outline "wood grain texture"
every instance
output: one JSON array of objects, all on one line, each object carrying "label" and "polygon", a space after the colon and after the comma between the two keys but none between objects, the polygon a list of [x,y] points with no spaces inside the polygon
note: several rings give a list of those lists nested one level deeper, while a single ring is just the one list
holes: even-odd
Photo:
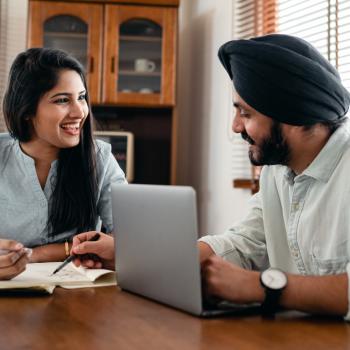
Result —
[{"label": "wood grain texture", "polygon": [[281,313],[274,319],[264,319],[260,316],[221,318],[204,320],[119,290],[115,286],[91,289],[67,290],[57,288],[52,296],[0,296],[0,326],[4,333],[3,348],[10,349],[34,349],[38,350],[57,349],[113,349],[132,350],[147,349],[186,350],[230,350],[234,349],[247,350],[257,349],[286,350],[304,349],[333,350],[348,348],[350,343],[350,326],[340,319],[318,318],[295,312]]},{"label": "wood grain texture", "polygon": [[53,2],[31,1],[29,5],[28,39],[27,42],[27,47],[43,47],[43,28],[45,21],[54,16],[65,15],[76,16],[88,25],[88,47],[87,58],[90,63],[93,58],[93,71],[89,73],[90,67],[88,67],[87,80],[92,104],[100,102],[101,61],[102,47],[102,36],[103,6],[96,4],[87,4],[79,3],[71,4],[67,2]]},{"label": "wood grain texture", "polygon": [[177,183],[177,168],[178,146],[179,137],[178,128],[178,110],[176,106],[175,106],[172,111],[172,119],[171,138],[172,142],[171,143],[171,153],[170,160],[171,158],[170,177],[170,184],[172,185],[176,185]]},{"label": "wood grain texture", "polygon": [[[175,106],[175,98],[176,68],[177,29],[177,9],[173,8],[108,5],[107,5],[106,4],[105,9],[104,50],[104,65],[103,103],[112,105],[127,106],[131,105],[135,106],[152,107],[157,106],[162,107]],[[118,73],[119,51],[119,28],[122,23],[135,18],[145,18],[158,24],[163,29],[162,43],[161,93],[157,94],[123,93],[118,91]]]},{"label": "wood grain texture", "polygon": [[233,182],[233,187],[236,188],[246,189],[250,189],[253,195],[259,191],[259,180],[257,179],[234,179]]},{"label": "wood grain texture", "polygon": [[[173,6],[178,7],[180,4],[180,0],[65,0],[68,2],[74,2],[95,3],[99,3],[104,4],[109,3],[114,4],[137,4],[145,6]],[[48,1],[52,2],[59,1],[63,1],[61,0],[37,0],[39,1]],[[31,2],[36,0],[28,0]]]}]

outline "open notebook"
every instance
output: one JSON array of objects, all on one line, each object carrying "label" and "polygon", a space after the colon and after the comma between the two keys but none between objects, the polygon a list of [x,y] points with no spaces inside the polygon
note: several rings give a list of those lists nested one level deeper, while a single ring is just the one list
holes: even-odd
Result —
[{"label": "open notebook", "polygon": [[54,275],[51,274],[62,262],[49,262],[47,263],[36,263],[28,264],[25,271],[11,280],[7,281],[0,281],[0,290],[7,291],[5,290],[29,291],[27,292],[34,291],[48,293],[52,294],[56,286],[70,289],[77,288],[95,287],[116,285],[116,275],[114,271],[103,269],[86,269],[82,267],[76,267],[72,262]]}]

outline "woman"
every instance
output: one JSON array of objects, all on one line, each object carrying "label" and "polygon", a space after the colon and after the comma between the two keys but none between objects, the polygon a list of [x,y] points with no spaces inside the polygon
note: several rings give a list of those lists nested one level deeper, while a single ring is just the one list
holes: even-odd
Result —
[{"label": "woman", "polygon": [[93,141],[92,130],[92,118],[84,73],[80,63],[63,51],[43,48],[32,48],[18,55],[11,68],[8,87],[4,97],[3,108],[4,117],[10,135],[0,135],[0,237],[18,241],[24,245],[34,249],[29,261],[36,262],[63,260],[69,253],[69,244],[75,234],[98,229],[100,218],[108,233],[113,231],[112,222],[110,188],[111,182],[126,183],[125,176],[112,154],[110,145],[101,141]]}]

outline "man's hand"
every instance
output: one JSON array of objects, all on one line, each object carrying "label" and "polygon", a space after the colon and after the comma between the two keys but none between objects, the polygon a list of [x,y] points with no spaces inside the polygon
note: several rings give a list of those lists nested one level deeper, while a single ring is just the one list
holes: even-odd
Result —
[{"label": "man's hand", "polygon": [[15,241],[11,240],[0,239],[0,249],[8,252],[0,256],[0,280],[7,280],[11,279],[25,270],[26,266],[28,262],[28,256],[22,244]]},{"label": "man's hand", "polygon": [[215,254],[211,247],[207,244],[207,243],[199,241],[201,242],[198,242],[198,246],[200,261],[201,264],[203,262],[211,256]]},{"label": "man's hand", "polygon": [[260,277],[259,272],[245,270],[224,260],[216,255],[212,255],[202,263],[202,273],[205,283],[207,293],[214,296],[237,303],[241,303],[262,302],[264,298],[264,290],[260,284]]},{"label": "man's hand", "polygon": [[[308,276],[292,274],[287,274],[288,281],[287,286],[283,291],[280,301],[280,305],[285,308],[318,314],[346,315],[348,311],[348,277],[346,272],[338,275],[312,276]],[[202,273],[208,294],[238,303],[263,302],[264,298],[264,290],[260,284],[260,272],[245,270],[228,262],[217,256],[212,255],[202,263]]]},{"label": "man's hand", "polygon": [[[75,259],[74,262],[76,266],[82,265],[89,268],[102,268],[115,269],[114,254],[114,240],[111,236],[101,233],[98,241],[87,241],[90,239],[96,234],[96,231],[91,231],[82,233],[73,237],[73,245],[71,251],[71,253],[82,257],[81,258]],[[98,260],[92,259],[84,257],[85,254],[94,254],[100,259]]]}]

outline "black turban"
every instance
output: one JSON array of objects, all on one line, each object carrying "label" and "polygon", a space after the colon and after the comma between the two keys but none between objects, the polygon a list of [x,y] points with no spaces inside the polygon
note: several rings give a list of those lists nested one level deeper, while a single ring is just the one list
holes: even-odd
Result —
[{"label": "black turban", "polygon": [[245,40],[236,40],[225,43],[219,50],[219,58],[233,82],[236,91],[244,101],[259,112],[281,122],[293,125],[310,125],[320,122],[328,121],[333,122],[345,116],[348,110],[350,101],[350,94],[344,87],[336,70],[314,47],[302,39],[282,34],[274,34]]}]

